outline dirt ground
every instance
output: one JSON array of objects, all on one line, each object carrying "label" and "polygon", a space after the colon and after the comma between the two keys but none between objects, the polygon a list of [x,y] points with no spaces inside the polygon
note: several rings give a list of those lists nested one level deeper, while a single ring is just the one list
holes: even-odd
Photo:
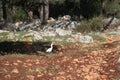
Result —
[{"label": "dirt ground", "polygon": [[10,55],[12,54],[1,56],[0,57],[0,80],[119,80],[120,78],[120,71],[118,71],[117,66],[117,62],[118,58],[120,55],[120,44],[119,46],[120,42],[119,40],[115,40],[117,41],[112,41],[104,43],[99,46],[96,46],[96,44],[90,45],[70,44],[72,45],[60,45],[59,51],[55,53],[47,53],[47,54],[42,56],[40,55],[23,55],[18,54]]}]

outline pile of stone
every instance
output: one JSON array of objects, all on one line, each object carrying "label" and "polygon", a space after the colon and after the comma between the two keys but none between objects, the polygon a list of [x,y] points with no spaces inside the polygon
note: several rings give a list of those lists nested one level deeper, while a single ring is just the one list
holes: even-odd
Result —
[{"label": "pile of stone", "polygon": [[[74,29],[76,27],[77,23],[76,21],[71,21],[71,17],[69,15],[65,15],[65,16],[58,18],[58,20],[56,20],[53,18],[51,17],[47,22],[49,23],[47,25],[43,25],[41,24],[41,20],[39,19],[35,19],[34,21],[30,22],[22,22],[20,21],[13,24],[8,25],[10,26],[11,25],[12,32],[13,31],[20,31],[35,30],[42,29],[43,27],[44,32],[45,31],[58,28],[64,29],[68,28],[69,29]],[[42,28],[41,27],[42,25]]]},{"label": "pile of stone", "polygon": [[80,33],[75,33],[77,34],[72,34],[70,38],[67,39],[67,42],[77,42],[89,44],[87,43],[93,43],[93,41],[94,41],[92,37],[88,35],[83,35]]},{"label": "pile of stone", "polygon": [[35,30],[36,29],[37,31],[38,26],[42,25],[41,24],[41,21],[38,19],[34,20],[34,21],[29,23],[25,22],[24,23],[22,22],[17,22],[13,25],[14,31],[18,31],[31,30]]}]

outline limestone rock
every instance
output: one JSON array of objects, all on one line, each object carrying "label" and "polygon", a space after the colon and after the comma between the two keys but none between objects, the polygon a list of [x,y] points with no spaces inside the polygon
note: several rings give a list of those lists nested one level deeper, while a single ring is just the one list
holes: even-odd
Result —
[{"label": "limestone rock", "polygon": [[35,76],[31,75],[27,75],[28,80],[34,80],[35,78]]},{"label": "limestone rock", "polygon": [[12,32],[7,35],[8,39],[14,39],[15,37],[14,33]]},{"label": "limestone rock", "polygon": [[84,43],[93,43],[93,38],[91,36],[85,35],[86,36],[81,36],[81,39],[80,37],[79,42]]},{"label": "limestone rock", "polygon": [[58,28],[57,27],[56,32],[59,36],[71,35],[72,31],[70,30],[64,30],[60,28]]},{"label": "limestone rock", "polygon": [[57,35],[56,32],[52,31],[46,31],[42,33],[42,36],[51,37],[53,37]]},{"label": "limestone rock", "polygon": [[15,73],[15,74],[19,73],[18,69],[16,68],[12,70],[11,73]]}]

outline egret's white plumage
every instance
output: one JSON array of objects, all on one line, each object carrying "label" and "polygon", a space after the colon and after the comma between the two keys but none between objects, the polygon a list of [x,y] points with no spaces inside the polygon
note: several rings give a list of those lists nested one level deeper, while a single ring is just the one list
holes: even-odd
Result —
[{"label": "egret's white plumage", "polygon": [[51,47],[46,50],[47,54],[48,53],[52,52],[53,48],[53,41],[51,44]]}]

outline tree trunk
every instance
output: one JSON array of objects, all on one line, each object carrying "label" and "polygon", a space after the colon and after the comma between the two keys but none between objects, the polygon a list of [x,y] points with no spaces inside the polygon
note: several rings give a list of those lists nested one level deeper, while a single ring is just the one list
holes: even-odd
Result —
[{"label": "tree trunk", "polygon": [[102,13],[105,14],[106,13],[105,9],[107,1],[108,0],[101,0],[102,2]]},{"label": "tree trunk", "polygon": [[42,24],[46,24],[49,16],[49,4],[48,0],[40,0],[40,6],[39,10],[40,18],[42,22]]},{"label": "tree trunk", "polygon": [[6,23],[7,20],[7,15],[6,4],[6,0],[2,0],[2,8],[3,14],[3,18]]},{"label": "tree trunk", "polygon": [[12,13],[13,20],[12,18],[13,22],[16,22],[16,7],[14,6],[12,6],[12,11],[13,15]]},{"label": "tree trunk", "polygon": [[27,12],[29,21],[33,21],[33,10],[32,12],[31,10]]},{"label": "tree trunk", "polygon": [[45,22],[46,24],[49,17],[49,5],[47,5],[49,4],[45,5],[44,12],[45,12],[44,16],[45,14],[44,19]]}]

